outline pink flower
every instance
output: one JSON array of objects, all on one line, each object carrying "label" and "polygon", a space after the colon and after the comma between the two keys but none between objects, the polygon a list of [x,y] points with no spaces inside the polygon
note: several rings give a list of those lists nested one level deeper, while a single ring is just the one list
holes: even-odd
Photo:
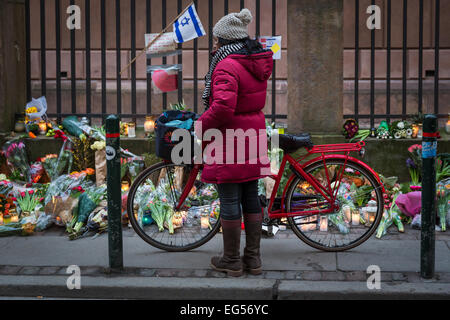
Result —
[{"label": "pink flower", "polygon": [[17,201],[17,198],[16,197],[12,197],[13,202],[14,201]]},{"label": "pink flower", "polygon": [[25,197],[25,192],[21,192],[20,194],[22,198]]},{"label": "pink flower", "polygon": [[42,198],[39,199],[40,202],[43,202],[44,200],[43,196]]},{"label": "pink flower", "polygon": [[33,192],[35,191],[31,190],[27,192],[30,194],[28,195],[32,195],[35,193]]},{"label": "pink flower", "polygon": [[422,148],[422,146],[418,144],[414,144],[416,145],[413,145],[408,148],[408,152],[412,153],[417,149],[421,150]]}]

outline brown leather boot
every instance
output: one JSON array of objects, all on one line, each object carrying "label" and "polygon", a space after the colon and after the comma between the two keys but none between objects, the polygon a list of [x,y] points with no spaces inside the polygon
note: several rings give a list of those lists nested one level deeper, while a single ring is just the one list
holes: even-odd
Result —
[{"label": "brown leather boot", "polygon": [[251,275],[260,275],[262,272],[262,264],[260,256],[260,245],[262,229],[262,214],[244,214],[244,219],[246,238],[246,245],[244,250],[243,263],[244,270],[248,271]]},{"label": "brown leather boot", "polygon": [[225,220],[221,219],[221,222],[223,235],[224,253],[222,257],[216,256],[211,259],[211,266],[214,270],[222,272],[226,272],[229,276],[238,277],[243,274],[242,262],[240,258],[240,248],[241,226],[241,219],[233,220]]}]

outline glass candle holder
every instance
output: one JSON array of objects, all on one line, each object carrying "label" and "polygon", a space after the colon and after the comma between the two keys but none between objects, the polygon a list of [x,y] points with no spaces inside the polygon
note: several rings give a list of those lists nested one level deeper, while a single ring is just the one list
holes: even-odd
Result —
[{"label": "glass candle holder", "polygon": [[0,225],[3,225],[4,223],[3,214],[0,213]]},{"label": "glass candle holder", "polygon": [[136,136],[136,130],[135,123],[128,123],[128,137],[131,138],[135,138]]},{"label": "glass candle holder", "polygon": [[19,221],[19,215],[16,213],[11,213],[11,217],[10,219],[11,223],[18,223]]},{"label": "glass candle holder", "polygon": [[122,192],[127,192],[129,190],[130,186],[128,181],[123,181],[121,185],[121,188]]},{"label": "glass candle holder", "polygon": [[47,123],[44,121],[40,121],[38,125],[39,127],[39,132],[41,135],[45,135],[47,132]]},{"label": "glass candle holder", "polygon": [[350,206],[346,205],[342,208],[344,215],[344,217],[347,222],[351,222],[352,221],[352,217],[351,210]]},{"label": "glass candle holder", "polygon": [[359,225],[360,223],[360,214],[359,210],[355,209],[356,210],[352,210],[352,225],[355,226]]},{"label": "glass candle holder", "polygon": [[321,232],[327,232],[328,230],[328,217],[326,216],[321,216],[320,218],[319,227]]},{"label": "glass candle holder", "polygon": [[150,134],[148,133],[153,133],[155,128],[155,122],[152,117],[148,117],[150,116],[146,117],[146,120],[144,124],[144,129],[145,133]]}]

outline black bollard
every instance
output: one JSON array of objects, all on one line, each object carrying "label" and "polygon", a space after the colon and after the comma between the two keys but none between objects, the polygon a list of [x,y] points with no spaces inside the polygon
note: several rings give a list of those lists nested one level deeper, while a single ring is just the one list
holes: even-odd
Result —
[{"label": "black bollard", "polygon": [[123,269],[123,248],[122,233],[121,210],[121,186],[120,181],[121,177],[120,150],[120,132],[119,117],[112,115],[106,119],[106,147],[107,169],[107,187],[108,209],[108,232],[109,254],[109,266],[112,271],[119,271]]},{"label": "black bollard", "polygon": [[425,279],[430,279],[434,277],[435,271],[435,236],[436,214],[436,166],[437,144],[437,117],[434,115],[426,115],[423,125],[422,161],[423,162],[422,173],[422,201],[421,224],[421,277]]}]

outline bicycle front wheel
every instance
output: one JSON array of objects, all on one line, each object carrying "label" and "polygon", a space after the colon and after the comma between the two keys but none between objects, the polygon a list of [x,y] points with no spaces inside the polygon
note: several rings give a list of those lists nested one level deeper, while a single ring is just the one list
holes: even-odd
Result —
[{"label": "bicycle front wheel", "polygon": [[147,169],[137,177],[129,191],[127,203],[127,211],[132,226],[138,235],[145,241],[151,245],[162,250],[173,252],[189,251],[202,245],[211,239],[218,231],[220,227],[220,205],[217,190],[215,185],[203,183],[200,178],[200,172],[195,178],[195,182],[182,206],[177,210],[181,195],[187,187],[188,180],[193,173],[193,165],[179,165],[164,163],[159,163]]},{"label": "bicycle front wheel", "polygon": [[[322,161],[311,164],[304,170],[326,189],[334,191],[337,196],[336,203],[339,207],[338,211],[332,213],[293,217],[287,218],[294,233],[305,243],[319,250],[334,252],[349,250],[361,244],[371,237],[379,225],[384,209],[384,204],[382,187],[375,176],[355,162],[338,159],[326,160],[326,166]],[[304,210],[327,210],[331,204],[302,177],[296,177],[288,188],[286,199],[287,212],[296,212]]]}]

